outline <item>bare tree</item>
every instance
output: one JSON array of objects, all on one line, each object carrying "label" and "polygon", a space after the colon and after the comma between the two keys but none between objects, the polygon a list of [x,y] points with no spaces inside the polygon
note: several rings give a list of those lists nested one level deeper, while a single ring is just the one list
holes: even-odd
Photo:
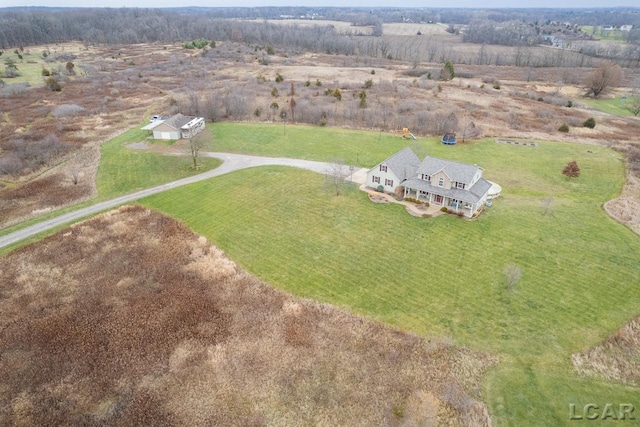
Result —
[{"label": "bare tree", "polygon": [[585,81],[584,84],[589,94],[592,94],[594,98],[596,98],[609,87],[617,85],[622,80],[622,70],[620,66],[610,61],[603,61],[591,72]]},{"label": "bare tree", "polygon": [[340,195],[343,189],[346,184],[346,179],[349,174],[349,168],[345,166],[343,159],[339,158],[332,161],[326,175],[326,181],[331,187],[335,189],[336,197]]},{"label": "bare tree", "polygon": [[203,147],[207,141],[208,135],[206,130],[199,133],[195,136],[189,139],[189,148],[191,157],[193,161],[193,168],[196,169],[200,166],[198,164],[198,160],[200,153],[200,151]]},{"label": "bare tree", "polygon": [[295,112],[296,102],[294,98],[295,93],[294,86],[293,82],[292,81],[289,95],[290,95],[289,107],[291,112],[291,121],[295,123]]},{"label": "bare tree", "polygon": [[503,273],[507,282],[509,292],[512,291],[522,275],[522,271],[518,265],[514,264],[508,264],[503,271]]},{"label": "bare tree", "polygon": [[544,209],[544,215],[547,215],[551,209],[551,206],[554,200],[555,199],[551,196],[549,196],[549,197],[541,199],[541,204]]},{"label": "bare tree", "polygon": [[75,65],[70,61],[69,60],[66,64],[66,69],[68,74],[71,75],[75,75],[75,69],[74,71]]},{"label": "bare tree", "polygon": [[565,167],[561,173],[570,178],[575,177],[579,177],[580,173],[580,169],[576,161],[570,161]]}]

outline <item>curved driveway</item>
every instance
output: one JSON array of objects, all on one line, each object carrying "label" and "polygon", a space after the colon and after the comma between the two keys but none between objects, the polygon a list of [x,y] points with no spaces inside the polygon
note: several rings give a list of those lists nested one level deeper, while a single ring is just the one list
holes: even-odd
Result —
[{"label": "curved driveway", "polygon": [[287,158],[276,158],[212,152],[202,152],[201,157],[214,157],[223,160],[222,165],[215,169],[196,175],[108,200],[40,222],[0,237],[0,248],[8,246],[37,234],[96,213],[158,193],[239,170],[253,167],[270,165],[289,166],[305,169],[320,173],[326,173],[334,166],[330,163]]}]

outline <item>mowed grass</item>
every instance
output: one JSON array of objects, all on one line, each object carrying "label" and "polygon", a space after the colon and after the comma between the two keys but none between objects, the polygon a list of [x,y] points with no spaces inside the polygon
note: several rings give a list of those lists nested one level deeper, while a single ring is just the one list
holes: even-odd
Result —
[{"label": "mowed grass", "polygon": [[[624,179],[624,165],[619,155],[605,148],[564,143],[541,142],[539,147],[506,146],[489,141],[446,147],[432,140],[419,141],[429,154],[485,166],[485,176],[503,185],[503,196],[477,220],[467,221],[449,215],[425,220],[409,216],[400,205],[377,205],[369,202],[366,195],[353,187],[337,198],[325,185],[323,175],[282,167],[269,167],[246,170],[144,199],[143,203],[176,217],[224,249],[231,258],[270,284],[298,295],[335,304],[426,336],[450,337],[457,343],[499,355],[502,363],[488,377],[483,395],[498,425],[569,425],[569,404],[631,402],[640,390],[577,377],[571,367],[570,354],[602,340],[638,312],[637,300],[640,293],[640,238],[608,217],[602,209],[602,203],[618,194]],[[323,159],[335,150],[346,159],[353,153],[369,153],[372,164],[382,160],[371,153],[394,152],[406,141],[389,140],[389,146],[375,146],[376,133],[355,137],[344,140],[317,141],[319,149],[306,151],[305,158]],[[502,270],[514,262],[524,273],[512,292],[508,290]],[[569,180],[560,173],[567,162],[575,159],[583,170],[580,178]],[[217,126],[216,150],[224,151],[224,131],[231,133],[233,125]],[[245,153],[254,150],[270,155],[267,143],[250,145],[239,139]],[[279,155],[296,152],[299,148],[274,140],[271,144],[281,144]],[[251,126],[240,125],[237,134],[249,133]]]},{"label": "mowed grass", "polygon": [[[97,175],[98,199],[103,200],[191,176],[216,167],[221,164],[220,160],[211,158],[201,158],[197,160],[201,167],[196,170],[192,168],[192,160],[186,151],[184,157],[170,156],[146,151],[127,148],[128,144],[143,141],[147,138],[149,132],[134,128],[103,144],[100,164]],[[162,145],[162,142],[152,142]]]},{"label": "mowed grass", "polygon": [[33,53],[22,53],[22,61],[14,52],[6,52],[0,58],[2,62],[2,75],[6,67],[5,62],[6,58],[14,61],[18,71],[18,76],[10,78],[2,77],[6,84],[19,83],[28,83],[33,86],[39,86],[43,85],[46,78],[42,76],[43,67],[51,71],[58,68],[65,69],[66,62],[46,62],[41,55]]},{"label": "mowed grass", "polygon": [[[78,204],[41,215],[10,227],[0,230],[0,235],[5,235],[34,224],[93,204],[101,201],[165,183],[195,175],[217,167],[221,164],[220,160],[212,158],[199,158],[197,163],[201,166],[196,170],[192,168],[192,159],[188,154],[183,157],[165,155],[144,150],[136,150],[126,147],[132,143],[143,141],[148,137],[147,131],[141,131],[138,127],[125,132],[102,145],[100,163],[97,175],[96,182],[98,193],[96,197]],[[0,252],[4,253],[27,242],[20,242]],[[166,145],[166,141],[149,141],[150,144]],[[43,235],[39,235],[29,241],[39,240]],[[207,142],[204,148],[211,148],[211,143]],[[43,234],[48,235],[54,232],[50,231]]]},{"label": "mowed grass", "polygon": [[580,99],[580,101],[592,107],[605,112],[616,115],[625,116],[633,116],[632,112],[626,107],[633,101],[632,97],[628,96],[626,100],[621,98]]},{"label": "mowed grass", "polygon": [[346,164],[370,167],[409,144],[409,142],[401,139],[399,134],[393,134],[386,132],[368,132],[328,127],[318,127],[277,123],[271,124],[244,124],[224,122],[207,126],[213,128],[215,151],[248,154],[275,157],[288,157],[322,161],[331,161],[340,157]]}]

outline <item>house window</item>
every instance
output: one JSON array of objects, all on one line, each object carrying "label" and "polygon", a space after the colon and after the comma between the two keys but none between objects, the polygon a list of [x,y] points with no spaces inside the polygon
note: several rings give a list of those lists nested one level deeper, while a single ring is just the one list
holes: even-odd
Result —
[{"label": "house window", "polygon": [[387,179],[385,179],[385,185],[388,186],[393,187],[393,180]]},{"label": "house window", "polygon": [[380,177],[376,176],[372,176],[372,182],[374,183],[378,183],[379,185],[380,181]]},{"label": "house window", "polygon": [[430,176],[426,174],[423,174],[422,176],[423,180],[430,181]]},{"label": "house window", "polygon": [[463,189],[465,188],[465,184],[460,182],[458,182],[457,181],[456,186],[459,189]]},{"label": "house window", "polygon": [[380,167],[380,171],[383,172],[387,172],[387,167],[386,165],[382,165],[381,163]]},{"label": "house window", "polygon": [[439,187],[443,187],[444,185],[444,180],[443,178],[439,178],[438,181],[438,185]]}]

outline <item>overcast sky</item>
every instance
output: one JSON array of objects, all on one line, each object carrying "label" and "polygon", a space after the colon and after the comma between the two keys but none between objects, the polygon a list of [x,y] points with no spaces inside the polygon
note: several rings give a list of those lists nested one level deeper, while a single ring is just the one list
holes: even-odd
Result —
[{"label": "overcast sky", "polygon": [[463,7],[476,8],[548,8],[590,8],[597,7],[608,8],[622,6],[640,7],[640,0],[523,0],[519,1],[509,0],[485,0],[481,2],[477,0],[433,0],[429,1],[419,0],[351,0],[347,2],[339,0],[220,0],[213,1],[209,0],[104,0],[97,2],[82,0],[0,0],[0,7],[19,6],[87,7],[172,7],[195,6],[220,7],[237,7],[282,6],[304,6],[311,7],[328,6],[351,7],[413,7],[438,8],[442,7],[451,8]]}]

